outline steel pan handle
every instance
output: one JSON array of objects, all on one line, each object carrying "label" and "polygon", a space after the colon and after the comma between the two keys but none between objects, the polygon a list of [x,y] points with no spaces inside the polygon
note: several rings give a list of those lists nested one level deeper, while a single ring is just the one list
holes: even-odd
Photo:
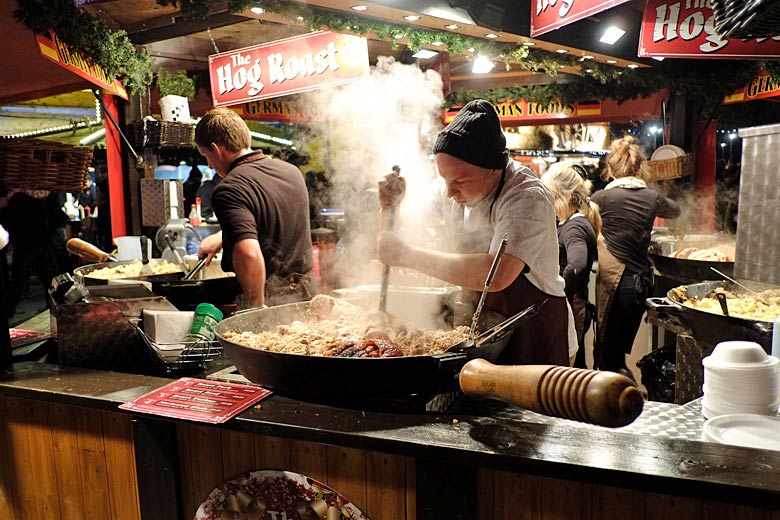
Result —
[{"label": "steel pan handle", "polygon": [[496,398],[537,413],[608,427],[620,427],[632,423],[642,412],[644,400],[640,392],[628,377],[614,372],[589,370],[551,365],[498,366],[480,358],[468,361],[461,371],[459,380],[462,391],[467,395],[474,397]]},{"label": "steel pan handle", "polygon": [[671,316],[678,316],[682,314],[683,310],[680,305],[670,302],[666,297],[651,297],[646,299],[646,304],[649,309],[662,315],[665,314]]}]

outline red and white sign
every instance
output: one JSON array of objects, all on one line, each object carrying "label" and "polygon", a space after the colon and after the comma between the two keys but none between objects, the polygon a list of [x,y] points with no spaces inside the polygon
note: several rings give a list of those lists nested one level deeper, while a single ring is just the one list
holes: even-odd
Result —
[{"label": "red and white sign", "polygon": [[36,38],[41,55],[94,84],[113,94],[128,100],[126,89],[120,81],[113,77],[109,76],[105,70],[83,54],[71,49],[57,37],[56,33],[51,32],[51,40],[43,36],[37,35]]},{"label": "red and white sign", "polygon": [[366,78],[369,73],[368,47],[366,38],[329,32],[317,32],[269,43],[209,56],[209,73],[214,106],[227,106],[319,89],[324,87],[335,86]]},{"label": "red and white sign", "polygon": [[174,418],[184,419],[215,424],[223,423],[247,409],[265,397],[271,395],[271,391],[257,386],[189,378],[185,377],[164,386],[118,407],[122,409]]},{"label": "red and white sign", "polygon": [[705,0],[647,0],[642,21],[638,57],[706,58],[776,58],[780,53],[780,37],[752,39],[725,39],[720,37],[715,30],[714,11]]},{"label": "red and white sign", "polygon": [[[610,99],[589,101],[567,104],[555,101],[546,104],[524,100],[518,100],[499,103],[494,105],[500,120],[506,126],[524,126],[540,124],[560,124],[566,122],[600,122],[642,120],[655,120],[660,117],[662,100],[665,98],[666,92],[659,92],[649,97],[625,101],[621,103]],[[461,107],[453,107],[444,112],[444,123],[450,123]]]},{"label": "red and white sign", "polygon": [[730,104],[760,99],[775,98],[780,96],[780,83],[772,80],[769,74],[762,71],[747,85],[741,88],[724,98],[724,104]]},{"label": "red and white sign", "polygon": [[532,6],[530,28],[530,36],[534,37],[551,31],[566,25],[585,18],[623,3],[629,0],[532,0]]}]

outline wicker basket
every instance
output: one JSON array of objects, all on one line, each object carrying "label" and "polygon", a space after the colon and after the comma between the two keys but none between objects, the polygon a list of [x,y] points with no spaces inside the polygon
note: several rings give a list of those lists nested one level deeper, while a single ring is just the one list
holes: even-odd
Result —
[{"label": "wicker basket", "polygon": [[136,121],[128,125],[128,130],[129,138],[134,147],[141,148],[145,146],[156,147],[164,146],[181,147],[188,147],[192,145],[193,131],[193,125],[185,123],[172,122],[153,120],[148,120],[144,121]]},{"label": "wicker basket", "polygon": [[689,176],[694,173],[694,160],[692,154],[687,154],[673,158],[658,160],[648,160],[646,162],[650,176],[649,180],[663,180],[681,178]]},{"label": "wicker basket", "polygon": [[88,173],[92,161],[93,147],[67,145],[52,141],[33,139],[0,141],[0,184],[10,188],[67,192],[81,192],[87,187]]}]

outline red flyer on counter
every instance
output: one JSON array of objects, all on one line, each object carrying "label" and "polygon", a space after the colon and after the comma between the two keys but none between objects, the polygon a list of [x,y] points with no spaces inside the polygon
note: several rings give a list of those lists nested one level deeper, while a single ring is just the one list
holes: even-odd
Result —
[{"label": "red flyer on counter", "polygon": [[262,399],[272,394],[270,390],[255,386],[191,378],[185,377],[129,402],[122,404],[119,408],[136,412],[142,412],[162,416],[216,424],[223,423],[247,409]]}]

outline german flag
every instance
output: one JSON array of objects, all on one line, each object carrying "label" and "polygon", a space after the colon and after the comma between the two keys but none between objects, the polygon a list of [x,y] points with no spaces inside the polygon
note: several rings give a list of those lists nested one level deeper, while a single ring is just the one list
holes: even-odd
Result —
[{"label": "german flag", "polygon": [[601,101],[597,100],[590,100],[576,103],[576,116],[585,116],[602,115],[602,105]]}]

